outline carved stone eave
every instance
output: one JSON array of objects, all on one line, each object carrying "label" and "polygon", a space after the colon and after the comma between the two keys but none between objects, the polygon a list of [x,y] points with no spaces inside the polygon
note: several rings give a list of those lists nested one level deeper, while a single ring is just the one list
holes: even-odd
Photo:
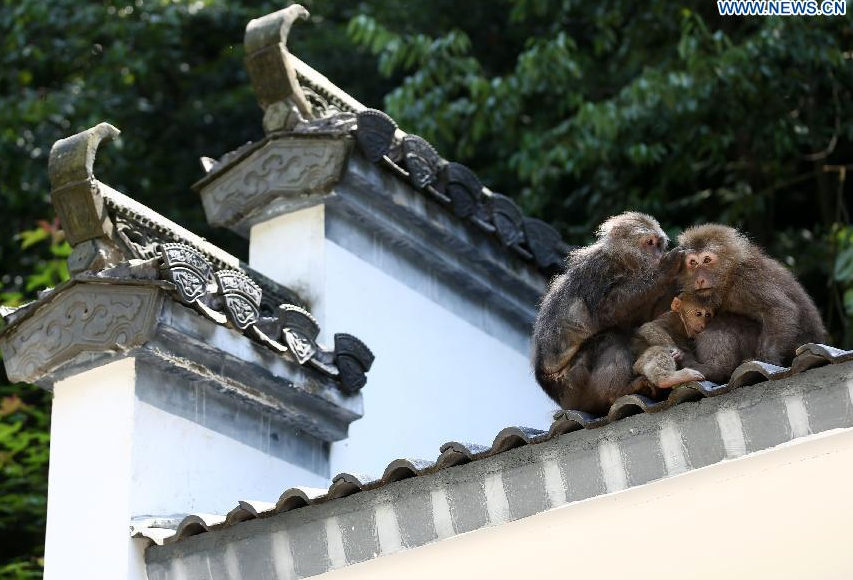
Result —
[{"label": "carved stone eave", "polygon": [[188,388],[200,384],[210,386],[252,408],[271,413],[287,423],[327,442],[340,440],[346,437],[349,424],[363,415],[361,394],[343,395],[333,379],[307,369],[276,354],[235,331],[206,319],[168,296],[171,284],[159,280],[101,279],[82,277],[70,281],[8,317],[9,325],[0,332],[0,346],[9,380],[32,382],[48,390],[58,380],[117,358],[132,356],[144,364],[162,368],[165,373],[179,376],[178,384]]},{"label": "carved stone eave", "polygon": [[[534,262],[515,256],[493,235],[469,221],[461,220],[388,169],[367,160],[359,149],[350,146],[354,138],[346,134],[323,135],[288,133],[245,148],[196,185],[203,199],[209,222],[215,225],[225,225],[244,237],[255,224],[320,203],[325,204],[327,237],[349,248],[355,239],[340,232],[348,227],[370,233],[414,262],[431,271],[475,300],[489,300],[488,307],[499,313],[526,337],[535,316],[534,306],[544,291],[547,281]],[[272,179],[261,178],[262,168],[280,166],[274,159],[281,147],[309,151],[314,147],[323,148],[334,143],[336,153],[345,151],[346,163],[329,160],[330,170],[317,174],[317,178],[300,182],[284,174]],[[351,251],[370,256],[372,252],[350,247]]]},{"label": "carved stone eave", "polygon": [[[511,255],[495,238],[469,222],[460,221],[437,204],[393,174],[368,161],[358,149],[351,156],[344,176],[334,189],[334,195],[326,205],[326,236],[335,241],[347,235],[342,231],[353,228],[370,233],[370,237],[381,241],[424,270],[433,272],[437,278],[479,301],[486,301],[485,307],[499,314],[519,330],[523,336],[528,336],[535,316],[535,305],[546,288],[547,280],[534,264]],[[372,251],[351,247],[356,253],[369,260]],[[353,236],[347,236],[348,243],[352,243]]]},{"label": "carved stone eave", "polygon": [[332,188],[340,179],[345,169],[348,156],[353,148],[353,139],[347,132],[301,134],[283,133],[273,135],[250,147],[228,163],[194,185],[200,193],[208,221],[211,225],[231,227],[245,235],[252,225],[278,215],[320,203],[328,197]]}]

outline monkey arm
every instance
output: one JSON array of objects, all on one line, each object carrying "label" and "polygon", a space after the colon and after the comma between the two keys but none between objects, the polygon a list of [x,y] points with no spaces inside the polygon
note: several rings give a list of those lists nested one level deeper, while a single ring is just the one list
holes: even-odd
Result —
[{"label": "monkey arm", "polygon": [[627,276],[619,283],[610,288],[594,312],[599,328],[620,326],[634,318],[637,314],[653,304],[668,290],[681,267],[683,259],[683,251],[677,248],[665,254],[653,275],[645,280],[639,275]]},{"label": "monkey arm", "polygon": [[619,327],[635,318],[638,311],[642,311],[646,305],[655,300],[657,295],[667,286],[656,281],[649,284],[644,284],[633,281],[628,281],[611,289],[600,303],[598,309],[595,313],[598,328]]},{"label": "monkey arm", "polygon": [[650,346],[661,346],[673,348],[677,347],[675,342],[667,331],[659,321],[651,321],[640,326],[636,333],[641,338]]},{"label": "monkey arm", "polygon": [[597,329],[591,326],[589,314],[583,301],[567,292],[564,281],[559,281],[549,292],[544,299],[536,320],[533,333],[534,365],[539,371],[549,375],[562,371],[570,362],[580,347]]},{"label": "monkey arm", "polygon": [[775,306],[761,317],[761,327],[756,352],[756,359],[778,365],[783,364],[785,360],[793,356],[793,352],[785,352],[795,344],[798,331],[797,321],[798,323],[797,309],[793,302],[786,298]]}]

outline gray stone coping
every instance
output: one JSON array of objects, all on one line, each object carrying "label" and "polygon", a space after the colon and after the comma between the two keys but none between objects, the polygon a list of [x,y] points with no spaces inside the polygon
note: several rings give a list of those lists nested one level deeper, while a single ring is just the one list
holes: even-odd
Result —
[{"label": "gray stone coping", "polygon": [[[793,368],[766,377],[758,373],[745,382],[745,372],[735,372],[735,388],[707,392],[694,401],[674,393],[674,403],[616,418],[609,422],[569,422],[562,413],[548,432],[517,428],[503,429],[490,447],[453,442],[443,445],[437,461],[394,460],[379,479],[349,474],[338,474],[328,490],[288,489],[276,503],[242,502],[226,516],[194,515],[182,520],[173,534],[156,527],[136,530],[136,535],[158,541],[145,551],[150,580],[236,578],[279,579],[306,577],[492,525],[498,525],[569,503],[643,484],[777,446],[791,440],[832,429],[853,427],[853,352],[812,345],[802,347]],[[703,393],[694,386],[681,388]]]},{"label": "gray stone coping", "polygon": [[0,334],[0,347],[10,380],[32,382],[48,389],[58,380],[122,357],[133,356],[171,376],[179,375],[181,384],[205,385],[248,408],[260,410],[327,443],[347,437],[348,424],[364,414],[361,393],[348,394],[341,391],[339,382],[330,377],[306,368],[240,333],[204,317],[174,299],[174,286],[164,281],[80,276],[58,287],[38,300],[6,317],[9,323]]}]

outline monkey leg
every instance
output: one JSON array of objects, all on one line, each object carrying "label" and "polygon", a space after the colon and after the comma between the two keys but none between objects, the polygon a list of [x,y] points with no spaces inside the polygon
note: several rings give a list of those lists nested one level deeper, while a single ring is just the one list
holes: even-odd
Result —
[{"label": "monkey leg", "polygon": [[633,366],[634,372],[644,376],[657,386],[667,377],[676,372],[678,366],[672,356],[670,347],[657,346],[653,346],[646,349],[638,358]]},{"label": "monkey leg", "polygon": [[632,393],[637,389],[632,384],[632,359],[628,336],[615,332],[608,332],[600,335],[596,338],[589,368],[589,380],[582,394],[582,406],[568,407],[600,415],[606,414],[614,401],[621,396]]},{"label": "monkey leg", "polygon": [[700,372],[691,368],[685,368],[674,372],[663,378],[657,385],[659,388],[671,388],[681,384],[693,381],[702,381],[706,377]]},{"label": "monkey leg", "polygon": [[677,364],[672,355],[672,347],[653,346],[645,350],[638,358],[633,367],[634,372],[644,375],[655,385],[660,388],[671,388],[679,384],[697,380],[703,380],[704,376],[699,372],[690,368],[677,370]]},{"label": "monkey leg", "polygon": [[540,364],[535,365],[535,375],[537,381],[546,393],[551,398],[564,409],[576,409],[581,410],[583,395],[589,382],[591,357],[592,353],[591,349],[583,346],[569,364],[556,373],[546,373]]}]

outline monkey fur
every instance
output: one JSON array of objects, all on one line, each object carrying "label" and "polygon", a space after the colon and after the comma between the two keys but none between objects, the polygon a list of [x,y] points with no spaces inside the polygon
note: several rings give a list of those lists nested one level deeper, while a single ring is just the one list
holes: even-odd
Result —
[{"label": "monkey fur", "polygon": [[630,334],[638,325],[655,318],[661,299],[669,299],[672,284],[683,262],[680,252],[676,250],[665,253],[669,240],[654,217],[637,212],[627,212],[607,219],[597,230],[597,240],[592,244],[573,251],[567,256],[565,273],[553,279],[543,299],[534,325],[532,358],[536,379],[545,392],[563,408],[603,414],[617,397],[631,392],[633,358],[630,349]]},{"label": "monkey fur", "polygon": [[[633,355],[637,358],[633,368],[634,372],[644,376],[658,388],[669,388],[685,382],[704,380],[703,374],[692,367],[695,360],[693,355],[694,337],[704,331],[707,324],[713,316],[713,311],[700,302],[690,293],[682,293],[672,300],[670,311],[639,327],[635,333],[631,343]],[[678,370],[679,362],[683,368]]]},{"label": "monkey fur", "polygon": [[720,314],[696,340],[696,354],[701,363],[696,369],[714,382],[724,382],[741,361],[752,358],[778,365],[789,364],[797,347],[808,342],[823,342],[827,334],[815,304],[789,270],[766,254],[734,228],[716,224],[707,224],[688,228],[679,237],[679,243],[684,252],[684,264],[679,277],[680,288],[693,291],[707,305]]}]

